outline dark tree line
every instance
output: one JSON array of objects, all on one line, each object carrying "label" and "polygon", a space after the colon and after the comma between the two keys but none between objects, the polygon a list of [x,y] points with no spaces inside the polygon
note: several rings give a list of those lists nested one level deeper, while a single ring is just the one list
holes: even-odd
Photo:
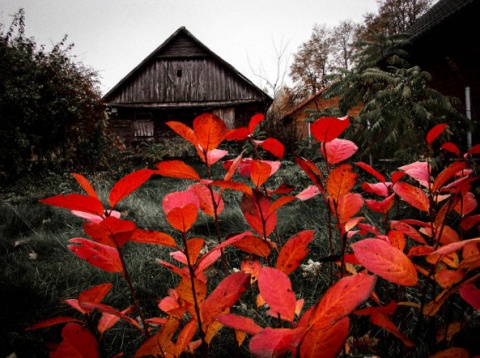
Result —
[{"label": "dark tree line", "polygon": [[66,36],[48,52],[44,46],[38,46],[33,38],[27,38],[25,34],[25,13],[21,9],[13,18],[12,24],[8,28],[0,23],[0,158],[0,180],[13,179],[26,172],[46,165],[54,168],[59,165],[67,165],[71,163],[78,167],[90,164],[96,160],[103,150],[105,119],[96,72],[77,61],[69,54],[73,45],[68,45]]}]

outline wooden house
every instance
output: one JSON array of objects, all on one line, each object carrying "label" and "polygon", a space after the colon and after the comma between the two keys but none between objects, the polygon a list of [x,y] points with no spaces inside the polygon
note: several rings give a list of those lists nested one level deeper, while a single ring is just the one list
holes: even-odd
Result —
[{"label": "wooden house", "polygon": [[480,13],[480,0],[439,0],[430,10],[421,17],[410,27],[409,32],[412,36],[411,63],[416,64],[432,75],[432,80],[429,85],[444,95],[456,97],[462,102],[457,108],[461,113],[469,115],[473,122],[475,130],[473,132],[473,144],[480,143],[480,137],[478,133],[480,109],[480,38],[477,34],[478,30],[477,25]]},{"label": "wooden house", "polygon": [[[320,113],[325,110],[337,107],[340,97],[330,98],[328,99],[324,98],[324,93],[327,88],[326,86],[302,102],[289,112],[286,115],[283,119],[284,123],[289,126],[296,125],[295,133],[296,132],[297,139],[304,139],[310,136],[310,125],[311,119],[310,117],[311,113]],[[348,115],[355,117],[359,112],[363,106],[357,106],[348,111]]]},{"label": "wooden house", "polygon": [[216,114],[226,122],[228,129],[245,125],[254,113],[265,113],[273,101],[270,97],[234,68],[214,53],[190,33],[185,27],[181,27],[147,57],[106,94],[103,98],[110,116],[110,128],[128,145],[146,141],[156,141],[160,138],[170,136],[174,132],[164,123],[171,120],[180,121],[190,125],[195,117],[206,112]]}]

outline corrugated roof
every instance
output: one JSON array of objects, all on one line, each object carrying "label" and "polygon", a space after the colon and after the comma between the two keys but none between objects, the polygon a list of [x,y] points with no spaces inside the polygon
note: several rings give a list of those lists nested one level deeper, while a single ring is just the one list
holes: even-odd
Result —
[{"label": "corrugated roof", "polygon": [[437,26],[442,25],[464,11],[467,11],[468,7],[479,0],[439,0],[436,4],[413,24],[408,31],[414,40],[435,29]]}]

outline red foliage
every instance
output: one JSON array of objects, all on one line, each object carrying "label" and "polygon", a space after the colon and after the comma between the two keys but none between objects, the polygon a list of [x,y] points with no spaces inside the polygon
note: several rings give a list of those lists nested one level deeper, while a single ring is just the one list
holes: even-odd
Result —
[{"label": "red foliage", "polygon": [[[346,161],[359,149],[353,142],[339,137],[350,124],[350,118],[322,118],[312,123],[311,130],[328,167],[322,171],[313,161],[296,156],[294,160],[314,184],[291,194],[297,188],[284,184],[269,189],[271,178],[280,167],[281,162],[261,160],[262,149],[279,158],[284,156],[284,146],[274,138],[254,140],[256,128],[265,118],[260,114],[253,116],[246,127],[227,131],[223,120],[211,114],[202,114],[193,120],[193,129],[180,122],[166,122],[169,127],[193,145],[207,169],[207,178],[203,179],[195,169],[180,160],[165,161],[157,164],[155,169],[140,169],[119,180],[109,193],[107,211],[91,183],[80,174],[72,174],[87,195],[75,194],[57,195],[40,202],[66,209],[85,220],[84,231],[92,239],[74,238],[68,247],[77,256],[103,271],[121,274],[131,291],[133,305],[121,311],[101,302],[113,286],[109,283],[95,286],[64,302],[80,312],[90,324],[93,311],[102,313],[96,329],[99,337],[121,319],[133,326],[146,337],[134,356],[178,356],[198,350],[207,356],[210,343],[223,325],[234,328],[236,341],[241,345],[247,334],[252,335],[248,348],[254,356],[271,357],[287,354],[303,357],[336,357],[343,348],[356,349],[359,339],[349,339],[351,315],[368,316],[370,323],[397,337],[408,350],[416,344],[400,331],[400,323],[409,324],[397,311],[405,309],[420,322],[426,317],[435,316],[452,295],[457,294],[473,309],[479,309],[480,238],[474,237],[480,223],[475,196],[471,186],[478,179],[470,167],[471,157],[480,153],[479,145],[472,147],[463,157],[455,143],[444,143],[440,149],[454,154],[457,159],[433,177],[429,160],[419,161],[401,166],[387,178],[367,163],[357,162],[355,168]],[[128,242],[161,245],[175,250],[169,254],[176,264],[158,258],[159,269],[167,269],[179,276],[178,285],[168,289],[168,295],[158,300],[161,317],[144,318],[123,254],[124,244]],[[186,190],[165,195],[162,204],[168,223],[178,231],[173,234],[137,228],[134,222],[122,218],[115,206],[155,175],[195,181]],[[284,243],[278,231],[279,209],[296,200],[323,200],[328,216],[326,227],[331,256],[320,258],[315,248],[326,243],[316,242],[314,230],[304,230],[294,234]],[[62,340],[51,356],[100,356],[98,340],[75,317],[57,317],[34,324],[29,330],[63,324]],[[289,275],[301,266],[307,278],[322,262],[330,262],[330,286],[322,296],[302,313],[305,300],[295,295]],[[222,237],[220,229],[225,203],[222,197],[226,190],[241,192],[240,211],[253,230]],[[243,153],[223,164],[226,172],[223,178],[211,178],[211,167],[228,153],[218,148],[225,140],[250,140],[254,158],[244,158]],[[188,235],[195,224],[200,210],[213,219],[219,242],[207,248],[205,239]],[[260,316],[259,306],[268,305],[268,317],[262,317],[262,327],[251,318],[234,313],[248,310],[232,308],[247,289],[256,294],[257,302],[242,301],[242,306],[250,303]],[[224,253],[227,249],[244,251],[239,272],[229,273]],[[212,289],[209,273],[221,256],[225,277]],[[408,301],[403,285],[420,292],[421,303],[391,299],[393,284],[398,297]],[[428,149],[447,127],[444,123],[432,128],[424,137]],[[378,182],[362,184],[358,193],[358,167],[369,174]],[[434,356],[465,355],[465,350],[451,348],[440,352]],[[401,216],[404,206],[419,210],[414,219]],[[368,209],[377,213],[383,218],[377,226],[368,214]],[[252,184],[234,180],[237,173],[250,179]],[[339,253],[332,241],[340,239]],[[383,281],[380,290],[375,290],[377,281]],[[308,257],[308,265],[300,265]]]}]

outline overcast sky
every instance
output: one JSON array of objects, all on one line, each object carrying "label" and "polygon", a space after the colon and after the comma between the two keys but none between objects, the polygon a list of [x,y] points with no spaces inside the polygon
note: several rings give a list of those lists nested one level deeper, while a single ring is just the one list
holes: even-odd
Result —
[{"label": "overcast sky", "polygon": [[0,0],[0,22],[8,27],[11,23],[11,15],[24,7],[26,14],[26,35],[35,38],[36,42],[48,46],[59,42],[66,33],[69,43],[75,43],[73,54],[86,65],[98,71],[103,94],[110,89],[181,26],[185,26],[197,39],[259,86],[263,88],[263,83],[254,73],[261,73],[263,68],[268,77],[275,78],[277,58],[275,48],[286,48],[291,62],[293,55],[301,44],[308,40],[315,24],[335,26],[345,19],[363,23],[363,15],[368,12],[377,12],[377,0]]}]

